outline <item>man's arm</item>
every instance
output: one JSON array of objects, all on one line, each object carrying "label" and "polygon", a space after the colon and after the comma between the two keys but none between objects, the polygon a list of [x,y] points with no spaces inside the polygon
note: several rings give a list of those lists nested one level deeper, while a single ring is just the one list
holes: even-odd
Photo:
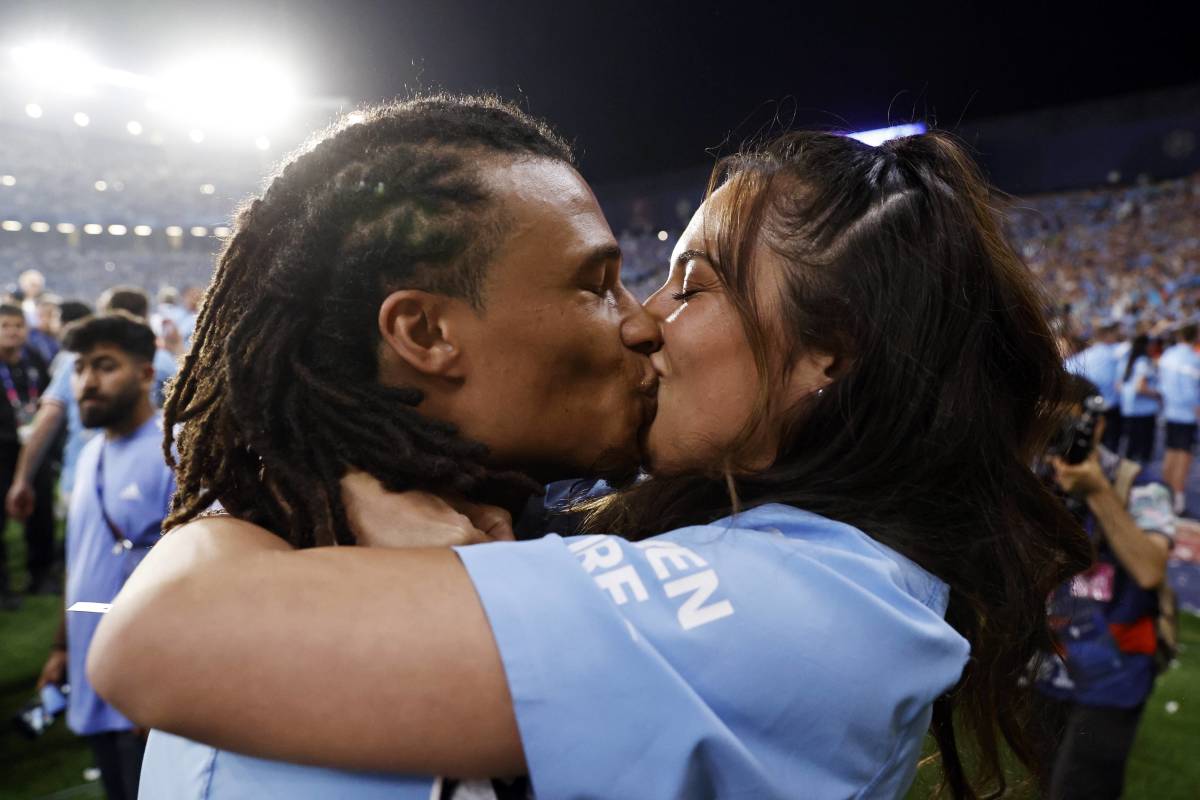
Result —
[{"label": "man's arm", "polygon": [[1097,454],[1093,453],[1091,457],[1080,464],[1070,465],[1057,458],[1053,462],[1058,482],[1064,491],[1083,497],[1120,563],[1133,577],[1139,586],[1145,589],[1155,589],[1165,580],[1170,544],[1167,535],[1143,530],[1128,510],[1101,469]]},{"label": "man's arm", "polygon": [[36,687],[39,691],[46,684],[62,685],[65,681],[67,669],[67,645],[65,607],[64,607],[48,658],[40,674]]},{"label": "man's arm", "polygon": [[36,498],[32,483],[33,477],[41,466],[49,446],[57,435],[65,419],[65,408],[57,401],[45,399],[32,421],[29,438],[21,448],[15,468],[12,482],[6,498],[6,508],[9,515],[18,520],[24,520],[32,513]]},{"label": "man's arm", "polygon": [[1165,535],[1145,531],[1139,526],[1107,481],[1105,486],[1087,495],[1087,502],[1114,554],[1123,567],[1130,573],[1141,588],[1149,590],[1158,588],[1166,578],[1166,570],[1170,547],[1169,540]]},{"label": "man's arm", "polygon": [[130,578],[100,626],[89,651],[88,673],[98,692],[136,722],[223,747],[270,758],[380,770],[477,776],[523,774],[525,762],[505,674],[488,622],[467,572],[454,552],[448,548],[395,550],[331,547],[294,551],[270,532],[233,518],[200,519],[165,536]]}]

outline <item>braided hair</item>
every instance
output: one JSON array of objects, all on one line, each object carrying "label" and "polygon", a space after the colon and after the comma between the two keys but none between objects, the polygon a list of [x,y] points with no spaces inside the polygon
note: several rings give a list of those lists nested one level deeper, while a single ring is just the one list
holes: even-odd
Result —
[{"label": "braided hair", "polygon": [[240,209],[197,320],[193,344],[171,389],[164,410],[165,452],[178,477],[168,528],[190,521],[217,501],[231,514],[261,524],[297,547],[353,543],[339,480],[351,469],[366,471],[390,490],[450,488],[475,499],[538,488],[521,473],[496,471],[485,465],[486,447],[458,436],[455,426],[423,416],[416,408],[423,397],[417,389],[382,385],[378,379],[378,308],[388,293],[405,287],[461,298],[482,309],[485,269],[506,231],[505,216],[486,189],[478,167],[487,157],[544,158],[574,164],[569,146],[541,122],[497,98],[435,95],[382,105],[332,127],[282,167],[262,196]]}]

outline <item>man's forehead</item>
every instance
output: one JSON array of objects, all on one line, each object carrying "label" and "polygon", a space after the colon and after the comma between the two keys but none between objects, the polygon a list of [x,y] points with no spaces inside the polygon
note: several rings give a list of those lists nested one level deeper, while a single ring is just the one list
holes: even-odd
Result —
[{"label": "man's forehead", "polygon": [[620,259],[620,250],[605,217],[586,182],[569,165],[546,159],[532,159],[514,162],[497,168],[491,178],[495,198],[505,221],[505,238],[496,254],[495,266],[513,268],[532,275],[574,270],[588,261]]}]

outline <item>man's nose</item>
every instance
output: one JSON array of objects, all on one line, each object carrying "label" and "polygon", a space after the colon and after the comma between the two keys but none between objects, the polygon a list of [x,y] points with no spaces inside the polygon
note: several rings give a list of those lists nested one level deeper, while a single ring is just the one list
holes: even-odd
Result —
[{"label": "man's nose", "polygon": [[661,332],[657,320],[636,299],[627,289],[621,287],[623,303],[625,307],[621,328],[622,341],[627,348],[646,355],[655,352],[661,348],[662,344]]}]

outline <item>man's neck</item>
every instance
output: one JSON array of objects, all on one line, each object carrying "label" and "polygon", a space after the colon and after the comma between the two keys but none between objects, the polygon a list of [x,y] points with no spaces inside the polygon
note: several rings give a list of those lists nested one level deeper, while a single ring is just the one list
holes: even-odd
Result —
[{"label": "man's neck", "polygon": [[1,361],[7,364],[15,364],[20,361],[21,353],[21,348],[17,347],[15,348],[0,348],[0,361]]},{"label": "man's neck", "polygon": [[137,404],[133,412],[119,424],[111,426],[105,429],[106,438],[111,441],[127,437],[138,429],[154,416],[156,409],[147,397]]}]

